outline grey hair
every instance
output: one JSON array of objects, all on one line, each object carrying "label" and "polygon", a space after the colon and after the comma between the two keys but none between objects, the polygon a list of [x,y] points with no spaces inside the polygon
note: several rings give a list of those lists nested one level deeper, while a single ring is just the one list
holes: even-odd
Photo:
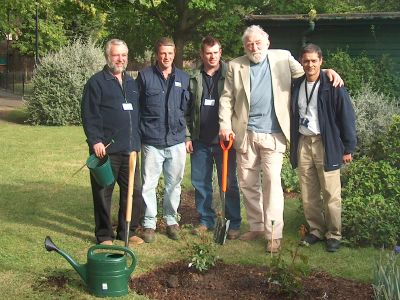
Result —
[{"label": "grey hair", "polygon": [[258,33],[260,34],[268,40],[269,38],[268,32],[267,34],[262,27],[258,25],[252,25],[248,27],[247,27],[242,36],[242,40],[243,44],[245,44],[248,37],[253,34]]},{"label": "grey hair", "polygon": [[128,54],[128,47],[126,43],[122,40],[118,39],[111,39],[106,43],[105,48],[104,54],[106,59],[108,60],[109,54],[110,56],[111,48],[112,46],[117,45],[121,45],[125,46]]}]

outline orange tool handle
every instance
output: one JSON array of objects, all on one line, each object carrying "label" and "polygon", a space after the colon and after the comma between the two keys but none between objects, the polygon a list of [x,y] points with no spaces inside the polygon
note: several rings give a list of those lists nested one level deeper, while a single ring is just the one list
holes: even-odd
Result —
[{"label": "orange tool handle", "polygon": [[220,141],[220,145],[223,151],[222,168],[222,178],[221,189],[225,194],[227,187],[227,181],[228,161],[228,152],[231,147],[232,147],[233,141],[233,134],[229,135],[229,142],[227,146],[225,145],[225,141],[221,140]]}]

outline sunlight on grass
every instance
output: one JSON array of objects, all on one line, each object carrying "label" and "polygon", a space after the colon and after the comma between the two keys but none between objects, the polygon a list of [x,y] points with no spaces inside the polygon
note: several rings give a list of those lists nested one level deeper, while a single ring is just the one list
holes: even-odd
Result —
[{"label": "sunlight on grass", "polygon": [[[72,178],[72,174],[85,163],[88,153],[82,127],[51,127],[18,125],[5,122],[0,127],[2,142],[0,149],[0,187],[0,218],[2,222],[0,229],[0,294],[6,295],[11,299],[96,299],[87,293],[84,283],[66,260],[54,252],[48,253],[44,248],[44,239],[47,235],[51,236],[55,244],[81,264],[86,263],[87,250],[95,243],[93,208],[88,171],[86,167]],[[310,248],[301,248],[301,252],[308,256],[310,266],[316,269],[325,271],[333,275],[371,282],[373,259],[379,255],[379,250],[370,248],[354,249],[342,247],[338,253],[327,253],[322,242]],[[181,260],[184,258],[179,250],[186,246],[185,241],[173,241],[167,238],[165,234],[156,233],[156,243],[141,245],[133,249],[139,262],[132,276],[138,276],[162,266],[169,262]],[[269,266],[270,256],[265,253],[266,241],[261,239],[252,242],[227,241],[225,245],[218,247],[218,255],[225,263]],[[305,221],[299,209],[299,200],[290,199],[285,202],[285,222],[283,246],[284,257],[289,259],[289,250],[295,248],[299,240],[298,227]],[[65,287],[58,289],[47,285],[46,280],[47,276],[61,276],[68,278]],[[183,188],[190,189],[190,160],[187,156]],[[190,228],[186,228],[182,230],[189,242],[198,239],[190,234]],[[113,213],[117,211],[118,187],[114,193]],[[118,299],[147,299],[136,295],[132,292],[127,296]],[[243,233],[248,229],[242,204],[244,221],[241,229]],[[122,240],[115,243],[123,246]]]}]

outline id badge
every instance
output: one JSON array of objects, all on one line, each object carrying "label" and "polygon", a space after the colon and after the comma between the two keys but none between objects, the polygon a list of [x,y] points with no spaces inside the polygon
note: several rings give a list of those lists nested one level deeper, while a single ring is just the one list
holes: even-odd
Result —
[{"label": "id badge", "polygon": [[214,106],[215,104],[215,99],[209,99],[205,98],[204,105],[207,106]]},{"label": "id badge", "polygon": [[175,86],[177,87],[181,87],[181,82],[175,81]]},{"label": "id badge", "polygon": [[133,108],[132,103],[126,103],[128,102],[122,104],[124,112],[125,111],[129,111],[133,110]]}]

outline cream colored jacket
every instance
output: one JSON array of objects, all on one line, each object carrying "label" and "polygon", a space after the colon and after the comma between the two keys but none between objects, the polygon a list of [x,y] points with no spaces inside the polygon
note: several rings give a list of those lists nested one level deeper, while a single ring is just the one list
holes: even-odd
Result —
[{"label": "cream colored jacket", "polygon": [[[223,91],[220,100],[219,114],[220,130],[226,129],[231,130],[235,133],[234,147],[238,151],[244,154],[247,150],[247,126],[249,117],[250,97],[250,61],[246,55],[233,60],[229,63]],[[289,112],[290,102],[290,94],[292,78],[298,78],[304,74],[303,68],[297,60],[293,57],[289,51],[283,50],[268,50],[267,56],[269,60],[272,82],[273,94],[275,110],[279,124],[287,140],[289,140],[290,134],[290,116]]]}]

